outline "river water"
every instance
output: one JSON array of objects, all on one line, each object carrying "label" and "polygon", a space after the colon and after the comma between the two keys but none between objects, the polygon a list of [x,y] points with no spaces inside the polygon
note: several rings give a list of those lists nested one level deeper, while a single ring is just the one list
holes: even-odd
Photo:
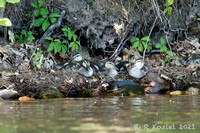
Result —
[{"label": "river water", "polygon": [[3,133],[77,133],[123,133],[139,133],[150,132],[154,133],[167,132],[195,132],[200,133],[200,95],[194,96],[186,96],[182,95],[178,96],[160,95],[144,95],[146,96],[128,97],[93,98],[72,98],[54,99],[30,101],[25,102],[5,100],[6,101],[0,103],[1,108],[0,111],[0,132]]}]

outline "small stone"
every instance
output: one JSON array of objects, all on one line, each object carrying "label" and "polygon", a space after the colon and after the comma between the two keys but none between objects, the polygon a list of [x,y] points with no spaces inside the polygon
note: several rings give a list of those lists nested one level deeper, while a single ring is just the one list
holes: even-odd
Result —
[{"label": "small stone", "polygon": [[174,91],[170,92],[170,95],[182,95],[186,93],[182,91],[177,90],[179,91]]},{"label": "small stone", "polygon": [[199,93],[199,89],[194,87],[189,87],[186,94],[193,95],[198,95]]},{"label": "small stone", "polygon": [[19,93],[16,91],[12,89],[0,89],[0,96],[1,98],[10,99],[14,99],[19,97]]},{"label": "small stone", "polygon": [[35,99],[27,96],[24,96],[17,99],[20,101],[34,101]]}]

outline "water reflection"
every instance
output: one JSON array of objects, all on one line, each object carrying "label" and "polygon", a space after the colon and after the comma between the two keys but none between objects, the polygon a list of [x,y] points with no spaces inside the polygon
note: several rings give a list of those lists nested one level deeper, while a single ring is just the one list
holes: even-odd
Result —
[{"label": "water reflection", "polygon": [[[124,132],[136,132],[140,133],[147,132],[159,132],[161,131],[152,127],[156,124],[164,125],[169,126],[173,124],[176,131],[180,131],[179,127],[181,123],[182,124],[194,124],[195,130],[193,128],[192,132],[198,132],[200,124],[199,121],[200,116],[198,103],[200,102],[200,96],[180,96],[158,95],[144,95],[146,96],[128,97],[97,98],[70,98],[62,99],[40,100],[32,101],[28,102],[10,101],[5,101],[2,103],[0,103],[1,108],[0,113],[0,131],[3,132],[19,133],[28,132],[32,133],[51,132],[56,132],[54,133],[63,132]],[[162,132],[171,132],[171,130],[166,130],[166,129]],[[187,132],[192,130],[181,130],[183,132]],[[144,127],[148,125],[148,130]]]}]

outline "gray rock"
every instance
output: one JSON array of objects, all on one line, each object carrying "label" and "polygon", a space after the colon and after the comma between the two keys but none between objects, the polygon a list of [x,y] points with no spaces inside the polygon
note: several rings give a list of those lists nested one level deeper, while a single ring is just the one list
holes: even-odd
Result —
[{"label": "gray rock", "polygon": [[130,81],[124,80],[120,81],[118,81],[114,82],[111,86],[111,88],[118,91],[124,95],[127,96],[132,96],[138,94],[144,94],[144,89],[141,85]]},{"label": "gray rock", "polygon": [[12,89],[0,89],[0,96],[1,98],[10,99],[14,99],[19,97],[20,96],[18,92]]}]

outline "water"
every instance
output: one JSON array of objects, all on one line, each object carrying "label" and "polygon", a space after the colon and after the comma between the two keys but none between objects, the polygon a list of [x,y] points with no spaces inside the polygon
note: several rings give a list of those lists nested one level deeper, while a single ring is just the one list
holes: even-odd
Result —
[{"label": "water", "polygon": [[1,107],[0,112],[0,132],[5,133],[74,133],[78,132],[85,133],[115,133],[139,133],[150,132],[154,133],[167,132],[199,132],[200,128],[200,114],[199,110],[200,96],[183,96],[149,95],[144,96],[130,97],[93,98],[68,98],[60,99],[40,100],[24,102],[16,101],[5,101],[0,104]]}]

